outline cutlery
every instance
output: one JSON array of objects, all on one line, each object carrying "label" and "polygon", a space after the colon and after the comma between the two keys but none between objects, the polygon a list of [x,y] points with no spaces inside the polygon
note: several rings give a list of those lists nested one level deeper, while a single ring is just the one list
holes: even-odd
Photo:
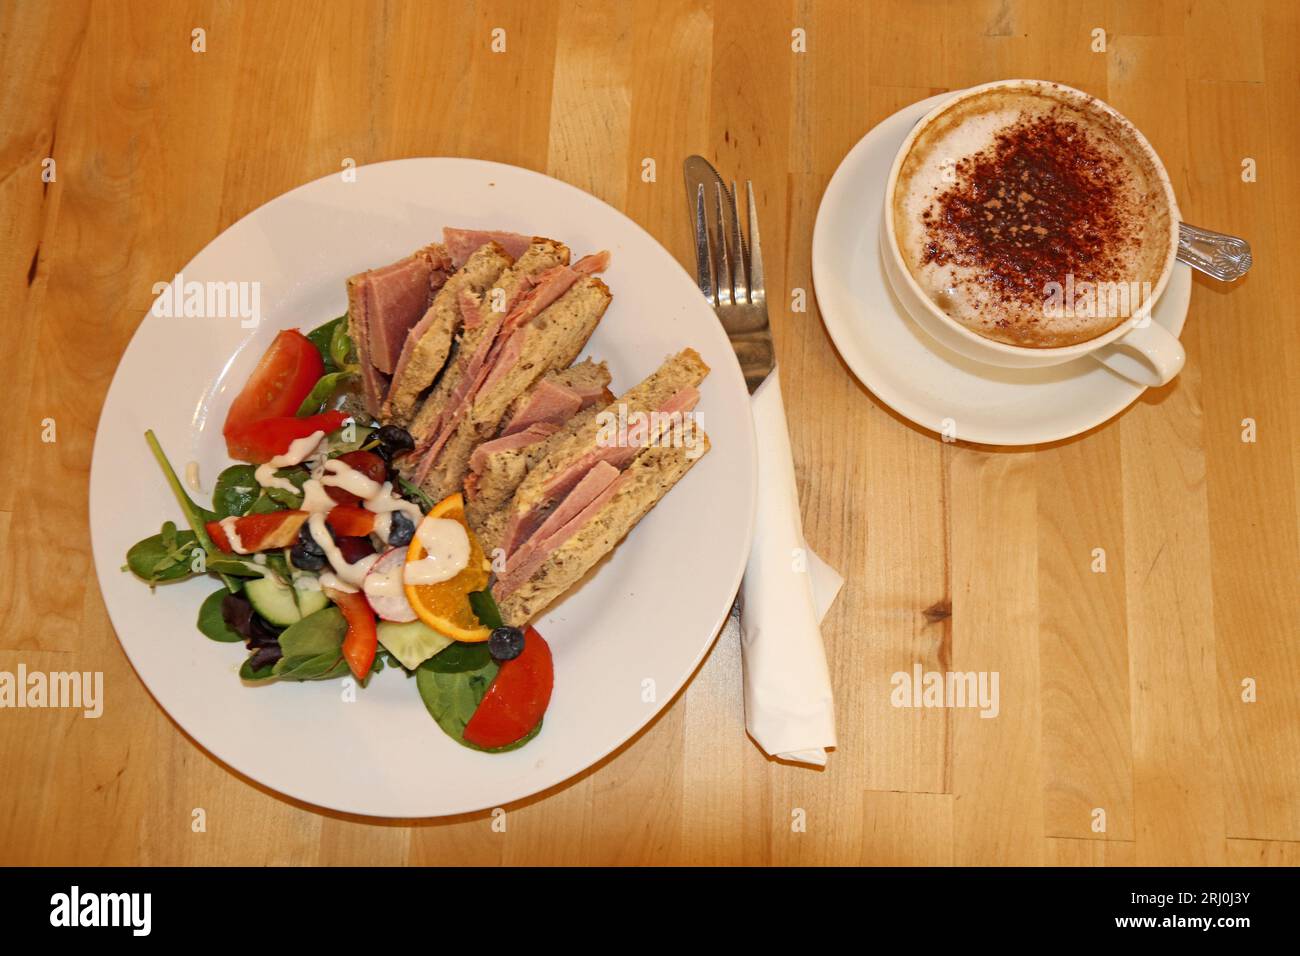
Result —
[{"label": "cutlery", "polygon": [[1178,260],[1218,280],[1231,282],[1245,275],[1253,264],[1251,248],[1247,240],[1180,222],[1177,255]]},{"label": "cutlery", "polygon": [[742,231],[736,204],[737,190],[734,182],[729,190],[711,163],[699,156],[691,156],[685,161],[684,171],[690,211],[694,223],[697,276],[700,289],[718,316],[737,355],[751,396],[772,371],[775,361],[766,305],[765,282],[755,199],[751,180],[746,182],[748,238]]},{"label": "cutlery", "polygon": [[[749,393],[753,394],[775,367],[775,356],[769,326],[756,205],[751,181],[746,181],[748,239],[742,231],[736,207],[736,186],[728,188],[711,163],[696,154],[684,161],[684,175],[690,214],[693,222],[698,286],[715,311],[739,360]],[[743,599],[738,592],[722,635],[739,640]]]}]

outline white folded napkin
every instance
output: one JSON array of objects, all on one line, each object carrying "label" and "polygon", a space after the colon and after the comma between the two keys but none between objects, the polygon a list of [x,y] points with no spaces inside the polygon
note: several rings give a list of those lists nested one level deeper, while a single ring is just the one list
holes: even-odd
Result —
[{"label": "white folded napkin", "polygon": [[758,480],[757,509],[753,544],[742,587],[741,632],[747,731],[765,752],[783,759],[822,766],[828,761],[825,748],[836,746],[832,690],[819,623],[843,584],[842,577],[807,547],[803,535],[790,445],[777,368],[751,397],[757,442]]}]

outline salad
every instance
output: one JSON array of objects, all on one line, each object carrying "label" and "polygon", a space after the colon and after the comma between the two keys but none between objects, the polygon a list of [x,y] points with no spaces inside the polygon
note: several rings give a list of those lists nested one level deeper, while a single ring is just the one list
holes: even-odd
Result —
[{"label": "salad", "polygon": [[[196,504],[151,431],[145,437],[184,513],[187,529],[171,521],[129,549],[124,567],[152,587],[196,577],[209,577],[217,586],[198,608],[197,630],[212,641],[246,646],[247,654],[238,675],[250,687],[280,681],[351,679],[363,688],[385,667],[399,669],[410,679],[433,720],[458,743],[483,752],[502,752],[520,747],[538,735],[553,688],[551,649],[535,628],[506,626],[488,587],[493,570],[466,516],[461,492],[434,501],[398,474],[392,460],[415,447],[411,433],[396,424],[378,425],[356,396],[362,375],[345,314],[304,335],[296,329],[279,333],[232,404],[222,431],[233,463],[217,476],[209,508]],[[191,489],[198,485],[192,467],[185,469]]]}]

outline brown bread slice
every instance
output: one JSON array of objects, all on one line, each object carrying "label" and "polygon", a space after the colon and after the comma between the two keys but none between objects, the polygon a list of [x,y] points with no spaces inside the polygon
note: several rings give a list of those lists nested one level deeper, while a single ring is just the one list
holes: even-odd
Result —
[{"label": "brown bread slice", "polygon": [[[626,406],[628,416],[638,412],[650,413],[662,405],[682,388],[699,385],[711,370],[694,349],[688,348],[670,357],[652,374],[607,406],[608,411],[617,412],[620,405]],[[551,451],[528,475],[512,500],[511,511],[524,511],[544,503],[546,496],[544,489],[557,474],[571,462],[597,448],[600,424],[594,421]]]},{"label": "brown bread slice", "polygon": [[[375,416],[379,414],[394,368],[391,355],[381,345],[389,343],[390,335],[404,340],[411,329],[419,323],[435,295],[451,273],[451,263],[442,245],[433,243],[396,262],[364,271],[348,278],[346,283],[348,303],[348,332],[358,357],[363,383],[362,396],[367,416]],[[382,297],[387,308],[380,314],[372,314],[377,286],[382,286]]]},{"label": "brown bread slice", "polygon": [[479,297],[514,263],[505,249],[496,242],[490,242],[474,252],[460,269],[448,279],[434,297],[432,303],[405,346],[381,413],[382,420],[406,426],[414,416],[422,394],[430,387],[446,363],[455,333],[461,324],[460,297],[464,291]]},{"label": "brown bread slice", "polygon": [[[570,250],[562,242],[537,236],[527,251],[484,292],[476,325],[461,329],[456,340],[455,351],[432,391],[416,411],[408,427],[417,444],[417,450],[432,441],[436,434],[441,417],[454,396],[471,361],[480,348],[489,345],[501,321],[522,295],[528,290],[532,278],[556,266],[569,264]],[[419,465],[422,456],[418,453],[405,456],[401,472],[409,477]]]},{"label": "brown bread slice", "polygon": [[462,418],[420,486],[435,501],[460,490],[469,468],[469,460],[475,447],[496,434],[507,411],[517,399],[549,371],[568,366],[581,352],[612,299],[608,287],[596,276],[583,276],[564,294],[529,323],[516,331],[498,358],[490,377],[474,400],[470,411]]},{"label": "brown bread slice", "polygon": [[551,552],[534,574],[508,594],[496,596],[503,620],[508,624],[520,627],[534,620],[543,610],[585,576],[604,556],[608,554],[710,447],[707,436],[702,431],[703,452],[691,457],[689,449],[666,446],[654,446],[643,450],[619,478],[617,490],[575,533]]},{"label": "brown bread slice", "polygon": [[487,554],[498,546],[503,524],[502,510],[532,467],[558,445],[589,423],[603,410],[603,404],[595,404],[579,411],[554,435],[523,448],[500,451],[487,455],[486,460],[475,480],[474,493],[466,497],[466,517]]},{"label": "brown bread slice", "polygon": [[[605,362],[597,362],[589,358],[580,363],[548,372],[509,406],[503,417],[503,434],[510,423],[529,407],[534,398],[549,386],[555,386],[575,394],[579,409],[593,403],[606,404],[614,397],[607,391],[612,378]],[[572,415],[555,419],[545,419],[562,426]],[[585,401],[582,396],[589,396]]]}]

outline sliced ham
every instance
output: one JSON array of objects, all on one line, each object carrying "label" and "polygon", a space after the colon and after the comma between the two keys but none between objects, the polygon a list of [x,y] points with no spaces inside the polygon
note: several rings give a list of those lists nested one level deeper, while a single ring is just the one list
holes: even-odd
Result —
[{"label": "sliced ham", "polygon": [[380,376],[371,361],[369,346],[370,335],[365,278],[364,274],[350,278],[347,283],[349,324],[349,334],[356,348],[362,379],[364,405],[371,414],[377,414],[388,386],[387,380]]},{"label": "sliced ham", "polygon": [[364,283],[367,306],[368,342],[371,362],[383,374],[393,374],[408,333],[424,314],[429,302],[431,269],[429,261],[422,256],[417,256],[367,274]]},{"label": "sliced ham", "polygon": [[481,387],[489,391],[513,366],[522,352],[524,327],[567,292],[581,277],[605,270],[609,261],[609,252],[602,252],[587,256],[571,266],[557,266],[534,278],[533,287],[507,319],[498,335],[493,355],[489,359],[491,371]]},{"label": "sliced ham", "polygon": [[579,273],[591,275],[605,271],[608,267],[610,260],[610,253],[607,249],[600,252],[585,256],[573,264],[572,268]]},{"label": "sliced ham", "polygon": [[[422,337],[437,320],[436,310],[431,309],[426,311],[422,318],[408,331],[393,372],[394,381],[401,378],[415,351]],[[462,296],[473,296],[473,292],[462,292]]]},{"label": "sliced ham", "polygon": [[365,404],[371,412],[377,414],[388,387],[388,377],[402,366],[402,357],[409,333],[421,320],[433,295],[448,279],[450,264],[442,247],[434,243],[395,263],[355,275],[348,280],[350,334],[356,347],[361,368]]},{"label": "sliced ham", "polygon": [[[475,351],[466,361],[464,369],[437,422],[433,424],[428,433],[431,437],[415,449],[415,454],[420,457],[420,464],[411,480],[418,485],[423,483],[441,450],[453,433],[462,416],[469,408],[477,389],[488,373],[487,360],[495,333],[490,327],[480,341]],[[501,323],[500,316],[488,320],[497,326]]]},{"label": "sliced ham", "polygon": [[489,455],[497,452],[518,450],[544,440],[559,431],[560,425],[547,422],[536,422],[514,433],[502,436],[480,444],[474,451],[470,460],[471,471],[475,473],[481,472]]},{"label": "sliced ham", "polygon": [[508,555],[504,574],[507,578],[528,564],[533,555],[546,544],[547,540],[583,511],[588,505],[617,479],[622,470],[607,462],[600,461],[588,470],[554,510],[550,512],[529,537],[514,553]]},{"label": "sliced ham", "polygon": [[608,404],[613,401],[613,395],[607,385],[603,385],[596,382],[590,383],[578,383],[568,386],[578,397],[581,409],[597,403]]},{"label": "sliced ham", "polygon": [[[601,465],[609,465],[619,470],[626,468],[644,448],[656,440],[658,435],[647,435],[646,444],[602,445],[580,456],[553,477],[543,490],[546,501],[559,502],[559,508],[580,484],[588,473]],[[527,545],[547,520],[548,510],[544,507],[537,507],[525,512],[512,514],[504,532],[501,545],[508,559]],[[699,390],[693,386],[687,386],[677,391],[656,410],[661,415],[686,412],[694,408],[699,399]]]},{"label": "sliced ham", "polygon": [[543,378],[529,395],[527,403],[505,424],[502,434],[507,436],[520,432],[534,424],[543,422],[560,425],[583,407],[583,397],[574,388]]},{"label": "sliced ham", "polygon": [[694,386],[686,386],[675,393],[657,410],[662,414],[684,413],[693,409],[697,404],[700,398],[700,394],[698,388]]},{"label": "sliced ham", "polygon": [[494,241],[500,244],[513,259],[519,259],[532,243],[532,237],[505,231],[472,230],[456,228],[445,228],[443,232],[445,247],[455,268],[459,269],[475,251],[490,242]]},{"label": "sliced ham", "polygon": [[[424,455],[412,481],[419,485],[424,481],[441,451],[471,407],[480,389],[490,388],[497,378],[493,373],[499,368],[508,369],[522,350],[524,327],[568,290],[579,277],[579,273],[567,266],[557,266],[532,279],[532,288],[524,292],[502,320],[497,312],[494,318],[497,328],[484,334],[449,399],[436,427],[429,432],[434,436],[424,449],[417,448],[417,454]],[[493,315],[490,309],[481,311]]]},{"label": "sliced ham", "polygon": [[551,517],[557,518],[563,509],[565,518],[552,523],[549,519],[513,560],[508,560],[505,573],[499,577],[493,588],[494,595],[503,599],[531,578],[556,549],[560,547],[590,521],[617,492],[628,474],[603,464],[589,473],[590,483],[584,478],[581,504],[571,509],[565,508],[556,510]]},{"label": "sliced ham", "polygon": [[481,335],[473,353],[467,357],[463,353],[453,360],[457,363],[456,386],[448,396],[437,418],[426,425],[412,455],[421,462],[413,481],[422,482],[433,462],[427,453],[436,444],[440,449],[447,439],[441,426],[452,416],[458,417],[460,407],[466,396],[473,394],[485,373],[483,369],[504,318],[523,301],[528,291],[527,283],[522,283],[506,301],[504,312],[497,312],[489,308],[483,308],[481,302],[472,322],[466,309],[472,309],[474,304],[462,297],[460,304],[465,329],[476,329],[488,316],[489,326]]},{"label": "sliced ham", "polygon": [[458,301],[458,305],[462,321],[463,328],[468,329],[476,328],[481,322],[481,312],[482,298],[468,288],[461,291]]}]

